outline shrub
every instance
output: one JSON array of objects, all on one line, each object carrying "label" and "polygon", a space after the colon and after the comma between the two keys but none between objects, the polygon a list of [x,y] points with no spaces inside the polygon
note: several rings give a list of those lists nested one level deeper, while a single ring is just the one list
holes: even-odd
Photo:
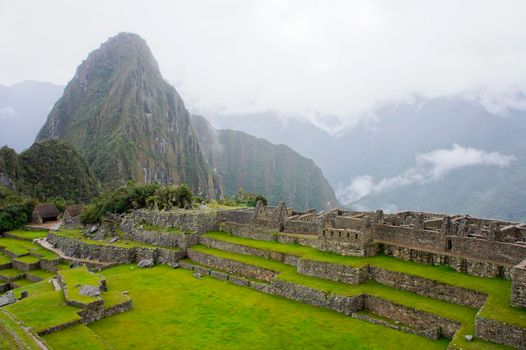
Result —
[{"label": "shrub", "polygon": [[133,182],[129,182],[125,185],[120,187],[114,191],[106,191],[94,198],[94,200],[88,205],[84,207],[80,215],[81,222],[86,223],[93,223],[100,222],[103,217],[110,213],[123,213],[132,209],[136,209],[146,207],[147,199],[152,196],[161,185],[155,184],[142,184]]},{"label": "shrub", "polygon": [[180,208],[191,208],[193,200],[193,195],[190,188],[187,184],[182,184],[180,185],[169,185],[160,187],[156,190],[154,195],[148,199],[148,207],[153,208],[160,210],[169,210],[177,207]]},{"label": "shrub", "polygon": [[238,203],[244,204],[250,207],[255,207],[258,201],[262,201],[264,205],[267,205],[267,200],[263,195],[244,191],[242,188],[240,188],[235,198]]},{"label": "shrub", "polygon": [[32,212],[36,202],[31,198],[22,196],[0,185],[0,232],[16,229],[29,222],[30,221]]}]

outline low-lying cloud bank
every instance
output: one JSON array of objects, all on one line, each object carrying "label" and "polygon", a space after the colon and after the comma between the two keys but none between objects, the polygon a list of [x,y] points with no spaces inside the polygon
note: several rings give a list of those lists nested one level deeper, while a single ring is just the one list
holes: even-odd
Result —
[{"label": "low-lying cloud bank", "polygon": [[439,180],[454,170],[469,166],[489,166],[508,167],[516,158],[511,155],[504,155],[498,152],[488,152],[469,147],[463,147],[454,143],[451,149],[439,149],[426,153],[420,153],[415,156],[415,166],[394,177],[386,178],[376,181],[371,175],[365,175],[359,176],[353,179],[350,185],[346,186],[341,186],[336,190],[336,194],[339,200],[342,204],[347,205],[373,193],[379,193],[388,191],[403,186],[414,184],[422,184]]}]

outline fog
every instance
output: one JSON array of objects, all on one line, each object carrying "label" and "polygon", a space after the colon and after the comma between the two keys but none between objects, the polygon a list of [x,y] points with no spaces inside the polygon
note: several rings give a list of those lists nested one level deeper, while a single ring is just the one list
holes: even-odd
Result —
[{"label": "fog", "polygon": [[473,94],[499,111],[507,105],[525,106],[520,94],[509,94],[510,89],[524,89],[526,82],[526,1],[316,1],[91,1],[87,2],[0,0],[0,68],[0,83],[9,84],[28,79],[66,84],[82,60],[110,36],[122,31],[136,32],[146,39],[158,61],[163,74],[180,92],[191,110],[205,115],[211,113],[244,113],[271,110],[320,123],[339,123],[341,127],[353,126],[364,112],[381,103],[410,98],[412,94],[434,97],[464,93]]}]

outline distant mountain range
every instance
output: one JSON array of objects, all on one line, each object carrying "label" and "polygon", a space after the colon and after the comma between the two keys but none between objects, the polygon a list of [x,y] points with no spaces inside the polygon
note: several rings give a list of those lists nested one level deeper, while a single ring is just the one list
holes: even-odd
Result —
[{"label": "distant mountain range", "polygon": [[[35,140],[61,139],[71,143],[85,159],[96,176],[104,186],[114,187],[129,180],[166,183],[189,183],[195,194],[215,198],[234,194],[241,188],[250,192],[261,193],[274,205],[285,199],[287,204],[299,209],[312,208],[325,209],[339,206],[333,190],[313,161],[305,158],[286,146],[279,146],[237,131],[215,130],[199,117],[192,118],[175,89],[163,80],[156,62],[145,41],[136,34],[122,33],[105,42],[83,62],[44,122],[48,108],[41,108],[34,122],[44,124]],[[28,129],[18,132],[25,139],[18,141],[22,148],[31,144],[25,137],[35,137],[36,132]],[[49,98],[47,104],[52,105],[58,97],[48,94],[42,94]],[[0,126],[9,123],[9,116],[0,120]],[[17,99],[28,99],[20,90]],[[211,134],[215,135],[213,139],[206,136]],[[222,148],[213,148],[220,143]]]},{"label": "distant mountain range", "polygon": [[[120,34],[94,51],[80,67],[54,108],[38,139],[61,137],[74,144],[101,181],[111,183],[134,179],[142,181],[188,181],[197,194],[234,194],[238,188],[264,194],[273,203],[283,200],[297,208],[315,207],[319,209],[337,206],[339,202],[353,209],[418,210],[466,214],[510,220],[526,221],[526,106],[524,96],[519,93],[506,100],[508,106],[492,105],[478,95],[431,99],[418,97],[412,101],[388,105],[370,111],[359,124],[334,136],[305,119],[290,118],[273,112],[241,115],[206,115],[214,127],[201,117],[190,116],[176,91],[162,79],[155,61],[144,41],[132,34]],[[47,83],[25,82],[8,87],[0,86],[0,141],[20,150],[28,147],[49,110],[61,93],[62,87]]]},{"label": "distant mountain range", "polygon": [[[413,101],[386,106],[372,112],[355,127],[333,136],[308,121],[284,117],[272,112],[247,115],[220,115],[209,118],[217,127],[241,130],[276,143],[283,143],[312,159],[320,166],[335,189],[340,202],[355,209],[422,210],[449,213],[459,213],[510,220],[526,221],[526,112],[512,108],[499,114],[491,112],[476,99],[457,97],[432,99],[418,98]],[[525,98],[519,94],[518,99]]]}]

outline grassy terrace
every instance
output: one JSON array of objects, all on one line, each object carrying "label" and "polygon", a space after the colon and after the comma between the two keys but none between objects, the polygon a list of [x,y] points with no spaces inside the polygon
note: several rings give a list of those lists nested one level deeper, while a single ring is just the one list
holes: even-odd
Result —
[{"label": "grassy terrace", "polygon": [[20,295],[23,290],[28,291],[29,298],[30,297],[31,297],[51,292],[55,291],[54,290],[51,284],[47,282],[49,281],[44,280],[39,282],[33,283],[29,285],[22,288],[18,288],[13,290],[14,294],[16,298],[20,298]]},{"label": "grassy terrace", "polygon": [[44,259],[52,260],[59,258],[56,254],[50,251],[45,249],[38,245],[30,241],[8,238],[0,238],[0,249],[3,249],[19,257],[27,255],[32,255],[40,257]]},{"label": "grassy terrace", "polygon": [[297,245],[280,243],[275,241],[261,241],[233,236],[223,232],[213,232],[205,234],[205,236],[231,243],[295,255],[307,259],[328,262],[356,267],[360,267],[368,264],[392,271],[434,280],[438,282],[458,287],[480,291],[488,295],[488,299],[481,311],[481,316],[508,323],[516,324],[526,328],[526,310],[509,306],[509,301],[511,290],[511,282],[506,280],[494,278],[483,278],[457,272],[447,266],[435,266],[416,263],[381,255],[370,257],[348,257],[320,251],[313,248]]},{"label": "grassy terrace", "polygon": [[0,311],[0,349],[17,349],[40,350],[40,348],[33,338],[20,327],[14,320],[1,310]]},{"label": "grassy terrace", "polygon": [[[131,269],[129,265],[120,265],[103,271],[109,285],[120,290],[127,289],[134,303],[133,310],[104,319],[88,325],[93,332],[114,349],[244,349],[402,349],[406,350],[421,349],[447,349],[447,340],[432,341],[422,337],[408,334],[354,319],[335,312],[296,302],[280,297],[260,293],[251,289],[216,280],[206,276],[200,280],[193,277],[191,271],[160,266],[149,269]],[[72,330],[44,337],[51,345],[64,350],[85,348],[74,344],[84,335],[84,330]]]},{"label": "grassy terrace", "polygon": [[4,269],[0,270],[0,277],[10,278],[22,275],[24,274],[24,272],[13,268],[8,268],[10,269]]},{"label": "grassy terrace", "polygon": [[26,326],[30,327],[37,333],[49,328],[66,323],[79,320],[81,319],[77,312],[79,309],[67,305],[63,295],[62,291],[48,291],[30,297],[5,307],[3,309]]},{"label": "grassy terrace", "polygon": [[472,308],[458,305],[385,286],[373,281],[368,281],[359,285],[353,285],[302,275],[296,272],[296,268],[283,263],[258,257],[227,252],[199,245],[191,248],[196,251],[232,260],[243,262],[251,265],[269,269],[280,272],[277,278],[283,280],[326,292],[339,295],[352,296],[364,294],[375,296],[399,304],[414,308],[450,319],[455,320],[463,325],[452,341],[452,343],[465,349],[504,349],[505,347],[493,343],[476,340],[472,342],[466,342],[463,335],[474,334],[474,323],[477,310]]},{"label": "grassy terrace", "polygon": [[40,258],[34,256],[26,255],[28,256],[24,256],[13,259],[15,261],[17,261],[29,264],[38,263],[40,260]]},{"label": "grassy terrace", "polygon": [[11,259],[3,253],[1,251],[0,253],[0,265],[6,264],[12,261],[11,260]]},{"label": "grassy terrace", "polygon": [[99,245],[104,245],[120,247],[125,248],[132,248],[136,247],[145,248],[153,248],[151,249],[161,248],[176,251],[181,251],[176,248],[162,247],[155,245],[143,243],[138,242],[129,240],[121,239],[115,242],[111,243],[104,241],[93,240],[88,238],[84,236],[82,231],[77,229],[70,229],[68,230],[63,230],[55,232],[55,234],[65,237],[69,238],[73,238],[80,241],[88,244]]},{"label": "grassy terrace", "polygon": [[80,324],[61,331],[49,334],[44,337],[47,343],[54,349],[71,349],[94,350],[98,350],[111,349],[104,340],[97,335],[86,326],[81,324]]},{"label": "grassy terrace", "polygon": [[27,240],[31,241],[35,239],[38,239],[43,238],[47,236],[48,232],[47,230],[36,231],[22,230],[12,230],[14,231],[9,231],[5,233],[16,238],[23,240]]},{"label": "grassy terrace", "polygon": [[81,303],[87,304],[101,299],[101,297],[91,297],[79,294],[80,289],[82,285],[87,285],[99,287],[101,282],[102,277],[96,274],[89,272],[86,266],[83,265],[76,268],[59,271],[59,275],[61,279],[67,293],[66,299],[74,301]]}]

